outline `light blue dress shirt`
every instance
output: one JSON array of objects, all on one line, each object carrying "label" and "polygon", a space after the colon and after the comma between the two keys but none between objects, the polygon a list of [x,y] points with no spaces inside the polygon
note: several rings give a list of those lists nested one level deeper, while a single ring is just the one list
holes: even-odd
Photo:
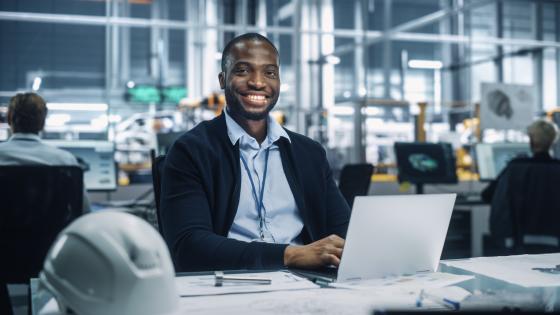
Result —
[{"label": "light blue dress shirt", "polygon": [[257,208],[248,174],[240,158],[241,182],[239,205],[233,223],[227,237],[243,241],[259,241],[282,244],[302,244],[298,237],[303,229],[303,222],[283,169],[279,148],[274,142],[282,136],[290,141],[288,134],[272,117],[268,116],[268,125],[267,136],[261,145],[233,120],[229,114],[224,110],[229,139],[233,145],[239,141],[240,154],[244,157],[252,176],[257,194],[259,193],[262,186],[267,148],[269,148],[268,166],[264,189],[262,214],[264,218],[263,238],[261,238],[260,223]]}]

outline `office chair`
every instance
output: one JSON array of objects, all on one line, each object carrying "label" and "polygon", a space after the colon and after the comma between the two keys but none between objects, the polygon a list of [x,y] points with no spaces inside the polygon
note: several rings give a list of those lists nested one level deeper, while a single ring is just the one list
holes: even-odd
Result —
[{"label": "office chair", "polygon": [[0,166],[0,247],[3,253],[0,261],[0,314],[12,314],[10,299],[7,290],[7,284],[20,283],[28,284],[30,278],[37,277],[41,269],[48,250],[60,231],[73,220],[83,213],[83,170],[77,166]]},{"label": "office chair", "polygon": [[371,164],[364,163],[366,164],[347,164],[342,168],[339,179],[339,189],[351,208],[355,197],[362,195],[367,195],[371,181],[371,177],[374,171],[374,166]]},{"label": "office chair", "polygon": [[499,178],[492,204],[490,220],[490,228],[494,238],[500,240],[501,236],[513,238],[512,254],[520,254],[524,253],[533,254],[560,251],[560,246],[552,244],[528,243],[527,236],[535,236],[539,237],[546,236],[555,238],[560,242],[560,230],[558,226],[560,222],[560,195],[557,190],[560,185],[560,161],[556,160],[546,161],[522,161],[511,163]]},{"label": "office chair", "polygon": [[159,232],[163,235],[162,223],[160,209],[161,182],[161,177],[163,172],[163,168],[165,160],[165,155],[155,156],[155,151],[152,150],[151,153],[152,167],[152,171],[153,187],[156,210],[157,225]]}]

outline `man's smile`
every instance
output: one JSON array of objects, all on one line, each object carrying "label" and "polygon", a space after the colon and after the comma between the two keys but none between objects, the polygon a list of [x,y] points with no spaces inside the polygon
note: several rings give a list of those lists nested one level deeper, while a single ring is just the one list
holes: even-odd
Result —
[{"label": "man's smile", "polygon": [[267,105],[269,101],[269,97],[265,95],[259,94],[247,93],[241,94],[240,92],[241,99],[242,99],[244,104],[251,106],[259,106]]}]

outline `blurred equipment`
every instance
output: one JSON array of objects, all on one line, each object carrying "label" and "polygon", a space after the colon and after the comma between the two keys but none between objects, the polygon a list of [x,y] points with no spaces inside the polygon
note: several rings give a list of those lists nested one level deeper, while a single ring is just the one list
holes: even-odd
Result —
[{"label": "blurred equipment", "polygon": [[112,191],[117,189],[117,176],[115,160],[115,147],[114,143],[106,141],[45,141],[47,143],[69,152],[75,156],[84,170],[85,188],[89,191]]},{"label": "blurred equipment", "polygon": [[513,158],[520,156],[528,157],[531,153],[530,148],[528,143],[501,143],[483,144],[481,143],[476,145],[475,150],[475,154],[477,166],[481,181],[492,180],[496,178]]},{"label": "blurred equipment", "polygon": [[2,203],[0,214],[0,247],[2,251],[2,259],[0,259],[0,292],[4,292],[4,296],[0,297],[0,314],[11,314],[12,312],[5,284],[16,283],[28,284],[30,278],[37,277],[49,248],[59,232],[68,224],[82,214],[83,200],[83,184],[82,169],[76,166],[1,166],[0,171],[0,199]]},{"label": "blurred equipment", "polygon": [[105,211],[86,215],[63,230],[49,252],[44,264],[44,268],[40,275],[40,285],[54,295],[63,314],[71,310],[76,314],[84,315],[105,314],[139,315],[176,314],[178,307],[178,296],[176,292],[174,279],[175,273],[167,247],[160,235],[146,222],[130,214],[112,211]]},{"label": "blurred equipment", "polygon": [[108,132],[109,118],[108,113],[109,105],[104,103],[47,103],[48,112],[43,133],[43,139],[64,139],[69,140],[73,139],[90,140],[108,140]]},{"label": "blurred equipment", "polygon": [[188,93],[187,89],[183,86],[174,85],[162,87],[154,85],[144,84],[136,84],[131,81],[128,82],[125,96],[125,100],[132,103],[147,104],[169,103],[174,104],[178,104],[180,100],[186,97]]},{"label": "blurred equipment", "polygon": [[116,159],[121,169],[129,173],[133,173],[139,170],[145,170],[149,169],[149,165],[150,157],[149,153],[151,149],[157,148],[156,140],[156,134],[161,133],[166,133],[186,130],[184,124],[182,113],[175,111],[166,110],[153,113],[137,113],[132,115],[115,126],[115,141],[117,149]]},{"label": "blurred equipment", "polygon": [[173,144],[179,137],[185,133],[185,131],[172,131],[174,132],[161,133],[157,133],[156,136],[156,140],[157,144],[156,148],[159,155],[166,154],[169,150]]},{"label": "blurred equipment", "polygon": [[339,180],[339,189],[351,208],[352,208],[355,197],[368,195],[369,188],[374,170],[374,165],[366,163],[364,164],[347,164],[342,169]]},{"label": "blurred equipment", "polygon": [[423,184],[433,184],[456,183],[458,182],[456,171],[456,162],[453,153],[452,145],[448,143],[424,143],[414,142],[410,143],[400,142],[396,142],[394,146],[398,170],[398,178],[399,182],[408,182],[416,185],[417,193],[423,193]]}]

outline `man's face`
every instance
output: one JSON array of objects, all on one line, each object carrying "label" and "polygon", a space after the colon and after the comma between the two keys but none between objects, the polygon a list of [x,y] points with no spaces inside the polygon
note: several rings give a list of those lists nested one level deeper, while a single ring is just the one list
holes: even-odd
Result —
[{"label": "man's face", "polygon": [[247,40],[237,43],[232,49],[226,67],[226,71],[219,74],[220,87],[225,90],[225,95],[228,108],[233,115],[249,120],[261,120],[266,118],[275,105],[279,95],[280,81],[279,74],[278,57],[274,49],[270,44],[260,41]]}]

